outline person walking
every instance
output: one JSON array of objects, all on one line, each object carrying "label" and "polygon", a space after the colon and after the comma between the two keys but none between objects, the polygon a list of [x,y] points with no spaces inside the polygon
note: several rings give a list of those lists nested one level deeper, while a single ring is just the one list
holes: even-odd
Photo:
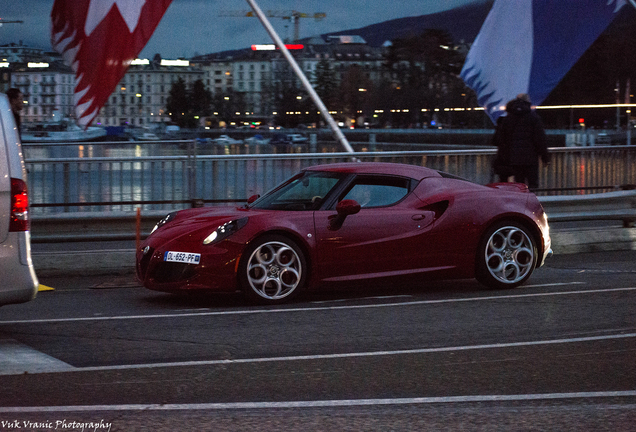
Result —
[{"label": "person walking", "polygon": [[23,109],[24,101],[22,92],[17,88],[9,88],[6,93],[9,100],[12,112],[14,116],[16,125],[18,129],[18,133],[20,134],[21,128],[21,120],[20,113]]},{"label": "person walking", "polygon": [[507,115],[498,123],[493,140],[499,149],[494,165],[495,173],[499,175],[501,181],[507,181],[509,176],[514,176],[514,181],[527,184],[530,190],[538,188],[539,166],[539,157],[546,166],[550,161],[550,156],[547,149],[546,136],[542,123],[538,115],[532,109],[530,99],[527,94],[519,94],[516,98],[510,101],[506,106]]}]

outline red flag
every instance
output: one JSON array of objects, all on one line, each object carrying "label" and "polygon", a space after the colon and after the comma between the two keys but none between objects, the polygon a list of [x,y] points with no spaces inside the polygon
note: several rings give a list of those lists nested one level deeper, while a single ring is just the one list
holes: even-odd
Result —
[{"label": "red flag", "polygon": [[52,22],[51,40],[53,48],[62,55],[65,61],[75,71],[76,81],[74,93],[76,121],[85,128],[89,126],[126,72],[129,66],[146,44],[170,4],[172,0],[55,0],[51,14]]}]

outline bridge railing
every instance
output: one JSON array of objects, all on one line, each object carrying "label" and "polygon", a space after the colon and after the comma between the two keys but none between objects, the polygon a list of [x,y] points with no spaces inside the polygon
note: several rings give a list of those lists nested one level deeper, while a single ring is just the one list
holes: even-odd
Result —
[{"label": "bridge railing", "polygon": [[[229,147],[207,151],[197,147],[196,141],[172,142],[177,154],[157,153],[138,143],[124,151],[107,151],[102,147],[86,144],[77,152],[55,155],[27,152],[26,158],[32,213],[36,215],[70,212],[102,212],[133,211],[137,208],[160,211],[184,208],[194,205],[242,201],[254,194],[262,194],[305,167],[319,164],[349,161],[352,156],[346,153],[224,154],[235,152]],[[636,145],[572,148],[551,148],[551,165],[541,167],[538,195],[575,195],[613,191],[636,184]],[[496,149],[471,150],[388,151],[358,152],[354,155],[361,161],[394,162],[425,166],[459,176],[481,184],[486,184],[495,180],[491,168]],[[243,145],[240,152],[246,151]]]},{"label": "bridge railing", "polygon": [[[39,215],[33,219],[31,232],[33,243],[51,243],[89,241],[106,241],[135,240],[138,232],[141,239],[151,233],[153,226],[168,212],[159,210],[147,210],[136,212],[74,212]],[[598,220],[613,220],[622,221],[625,228],[633,227],[636,220],[636,190],[595,194],[556,196],[543,196],[539,198],[551,222]]]}]

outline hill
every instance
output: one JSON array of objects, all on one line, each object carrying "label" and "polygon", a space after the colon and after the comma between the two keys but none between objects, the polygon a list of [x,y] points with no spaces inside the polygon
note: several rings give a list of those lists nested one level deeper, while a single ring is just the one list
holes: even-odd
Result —
[{"label": "hill", "polygon": [[448,31],[453,37],[456,42],[472,42],[478,33],[495,0],[489,0],[482,3],[473,4],[437,13],[425,15],[395,19],[360,28],[341,31],[320,35],[324,37],[342,35],[361,35],[369,45],[376,47],[382,45],[385,41],[420,34],[427,29],[440,29]]},{"label": "hill", "polygon": [[[487,0],[481,3],[469,5],[433,14],[402,18],[386,21],[360,28],[322,34],[320,36],[326,39],[328,36],[347,35],[361,35],[371,47],[379,47],[386,41],[422,33],[425,29],[442,29],[448,31],[456,42],[472,42],[480,30],[481,26],[492,6],[494,0]],[[215,58],[226,58],[235,57],[250,51],[250,47],[244,49],[232,50],[198,56],[194,59],[201,60]],[[311,38],[303,38],[300,42],[306,42]]]}]

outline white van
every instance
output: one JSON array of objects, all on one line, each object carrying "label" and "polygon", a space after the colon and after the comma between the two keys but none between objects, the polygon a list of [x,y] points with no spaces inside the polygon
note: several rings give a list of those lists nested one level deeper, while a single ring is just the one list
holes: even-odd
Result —
[{"label": "white van", "polygon": [[19,135],[7,96],[0,93],[0,305],[26,302],[35,298],[39,285],[32,263],[30,242],[28,196],[26,181],[26,172]]}]

